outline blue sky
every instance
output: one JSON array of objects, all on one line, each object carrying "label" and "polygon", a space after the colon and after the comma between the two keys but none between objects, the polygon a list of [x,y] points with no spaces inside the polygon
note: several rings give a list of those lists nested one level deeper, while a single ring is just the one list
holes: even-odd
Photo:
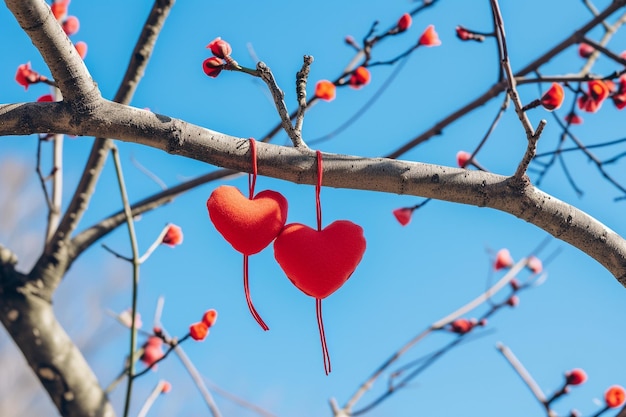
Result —
[{"label": "blue sky", "polygon": [[[391,215],[393,209],[422,201],[414,197],[324,188],[321,195],[325,223],[346,218],[364,227],[368,247],[362,262],[347,284],[324,302],[324,317],[333,370],[330,376],[324,376],[313,300],[295,289],[276,264],[270,247],[250,260],[251,290],[255,305],[272,330],[263,333],[248,312],[242,290],[241,255],[222,239],[208,219],[205,202],[217,183],[205,185],[137,221],[140,250],[145,250],[168,221],[183,227],[184,244],[173,249],[162,246],[142,268],[139,302],[144,323],[149,323],[158,296],[166,297],[163,323],[170,333],[180,335],[210,307],[219,310],[219,320],[206,341],[184,346],[202,373],[214,383],[280,416],[329,416],[328,398],[335,397],[341,405],[392,352],[429,325],[481,293],[489,283],[492,252],[506,246],[517,260],[532,250],[547,236],[541,230],[509,215],[491,210],[435,201],[420,209],[407,227],[401,227]],[[562,383],[562,373],[577,366],[586,369],[590,380],[554,407],[563,415],[575,407],[587,415],[599,408],[594,402],[610,384],[626,385],[623,351],[626,329],[623,313],[626,291],[599,264],[576,249],[553,239],[541,256],[562,251],[548,267],[549,277],[543,286],[521,294],[521,304],[490,319],[490,332],[452,351],[409,386],[367,416],[517,416],[540,415],[542,410],[494,347],[498,340],[510,346],[548,394]],[[233,46],[233,56],[243,65],[254,66],[249,49],[269,65],[284,90],[289,108],[294,109],[294,79],[304,54],[314,55],[309,95],[316,80],[336,77],[354,54],[342,41],[347,34],[361,40],[376,19],[384,30],[416,5],[407,1],[317,2],[188,1],[176,3],[132,104],[236,136],[261,137],[279,121],[263,84],[242,74],[226,73],[209,80],[201,70],[207,43],[219,35]],[[436,48],[420,48],[366,114],[342,133],[319,147],[323,151],[368,156],[383,156],[484,91],[497,78],[497,57],[493,43],[462,43],[454,36],[456,24],[488,32],[491,26],[488,2],[444,0],[417,17],[407,34],[386,40],[377,50],[377,59],[388,58],[410,46],[429,23],[435,25],[443,44]],[[58,294],[56,307],[65,325],[79,334],[94,325],[80,312],[87,307],[99,327],[93,337],[98,347],[87,355],[101,381],[106,385],[121,369],[128,335],[102,314],[105,309],[122,310],[130,304],[130,267],[95,245],[74,265]],[[74,0],[69,11],[80,18],[82,28],[72,39],[86,41],[90,46],[85,62],[105,97],[112,98],[151,2],[93,2]],[[520,68],[590,19],[582,3],[533,1],[502,4],[513,68]],[[585,195],[579,199],[556,166],[540,188],[586,211],[624,236],[623,203],[612,202],[617,193],[582,156],[571,154],[567,161]],[[170,185],[210,171],[216,167],[131,144],[119,143],[129,192],[133,202],[158,191],[158,186],[131,164],[132,156]],[[48,92],[46,86],[33,86],[26,92],[13,81],[17,66],[28,61],[43,74],[48,74],[37,52],[5,7],[0,9],[1,44],[0,103],[30,101]],[[500,96],[402,158],[453,166],[458,149],[473,150],[502,102]],[[319,137],[336,128],[374,95],[393,69],[388,67],[372,68],[372,82],[361,90],[339,89],[336,101],[315,105],[304,121],[304,140]],[[152,415],[205,415],[206,409],[176,357],[136,383],[134,409],[159,377],[173,382],[173,392],[158,401]],[[495,173],[512,174],[525,148],[525,137],[514,113],[510,109],[477,159]],[[256,190],[275,189],[289,200],[289,221],[315,225],[314,188],[259,177]],[[30,185],[17,204],[34,195],[41,215],[45,210],[34,172],[36,137],[13,137],[0,139],[0,165],[16,160],[31,168]],[[586,117],[575,133],[589,144],[623,138],[622,117],[608,104],[599,112]],[[87,227],[120,207],[113,169],[109,162],[81,226]],[[65,158],[66,202],[78,179],[93,138],[66,139]],[[573,47],[543,69],[544,75],[577,72],[584,64]],[[540,151],[553,149],[560,135],[551,115],[538,108],[528,113],[535,126],[542,117],[549,122],[540,142]],[[406,357],[410,360],[430,352],[454,336],[438,333]],[[101,242],[123,253],[130,253],[126,230],[120,229]],[[252,416],[218,395],[224,416]],[[23,225],[24,232],[44,234],[42,215]],[[538,97],[536,86],[519,88],[524,103]],[[618,52],[626,49],[626,38],[618,34],[608,45]],[[611,62],[600,60],[594,70],[601,73],[615,69]],[[18,236],[5,232],[0,243],[18,242]],[[227,182],[246,190],[245,176]],[[121,411],[122,391],[111,397]],[[30,246],[19,253],[27,267]],[[610,171],[623,180],[623,165]],[[381,379],[372,392],[380,392],[387,382]],[[598,152],[608,156],[624,151],[612,149]],[[286,143],[286,135],[280,135],[274,143]],[[596,30],[589,36],[598,40],[602,33]]]}]

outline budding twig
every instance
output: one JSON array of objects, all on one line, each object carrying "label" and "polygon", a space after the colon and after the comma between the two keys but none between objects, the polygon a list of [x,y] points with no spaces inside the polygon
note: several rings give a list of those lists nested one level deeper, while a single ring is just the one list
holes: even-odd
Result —
[{"label": "budding twig", "polygon": [[[338,410],[336,406],[331,404],[335,417],[347,415],[348,416],[360,414],[370,409],[375,405],[379,403],[392,394],[386,393],[384,394],[369,405],[355,412],[351,410],[364,394],[371,389],[376,380],[393,364],[420,341],[433,332],[442,328],[464,314],[472,310],[491,298],[494,294],[502,288],[522,270],[527,265],[527,258],[524,258],[519,261],[495,284],[488,289],[482,294],[459,309],[434,323],[420,333],[408,342],[397,351],[386,361],[364,382],[347,402],[343,409]],[[435,358],[441,353],[435,353],[431,358]]]},{"label": "budding twig", "polygon": [[[195,383],[210,411],[213,417],[222,417],[221,413],[215,402],[202,377],[197,369],[178,343],[171,348],[179,358]],[[164,327],[161,332],[167,337],[167,333]]]},{"label": "budding twig", "polygon": [[497,0],[491,0],[492,9],[496,25],[496,35],[500,47],[501,63],[505,73],[508,85],[508,93],[513,103],[519,119],[525,131],[528,142],[526,152],[513,177],[520,180],[526,175],[526,171],[536,152],[536,144],[547,121],[541,120],[535,132],[530,121],[523,108],[522,102],[516,89],[516,79],[512,70],[509,58],[503,21]]}]

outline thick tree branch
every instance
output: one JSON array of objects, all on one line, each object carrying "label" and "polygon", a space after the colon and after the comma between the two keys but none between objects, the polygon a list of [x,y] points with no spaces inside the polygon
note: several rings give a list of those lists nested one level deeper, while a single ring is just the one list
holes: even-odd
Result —
[{"label": "thick tree branch", "polygon": [[[50,224],[56,231],[44,253],[28,276],[28,281],[11,286],[11,282],[4,279],[0,286],[1,305],[0,318],[46,389],[61,414],[65,416],[114,416],[113,410],[88,364],[57,321],[49,301],[56,287],[73,261],[70,252],[69,239],[85,211],[111,145],[111,140],[100,138],[95,141],[83,175],[60,225]],[[20,1],[6,0],[6,4],[14,14],[18,22],[38,48],[49,67],[66,103],[71,106],[76,116],[89,109],[91,102],[102,99],[100,93],[90,76],[82,60],[52,14],[48,5],[43,0]],[[156,0],[131,57],[125,76],[115,98],[118,102],[129,103],[144,72],[158,35],[175,0]]]},{"label": "thick tree branch", "polygon": [[[115,96],[114,101],[125,104],[129,104],[139,82],[143,75],[159,34],[175,0],[156,0],[148,17],[134,49],[122,82]],[[99,137],[95,140],[83,174],[54,239],[48,247],[46,255],[56,252],[60,240],[67,241],[72,233],[76,228],[87,206],[105,162],[112,143],[103,137]],[[45,262],[45,257],[40,261]]]},{"label": "thick tree branch", "polygon": [[6,5],[14,15],[19,24],[38,49],[50,70],[57,86],[61,92],[65,100],[69,101],[80,100],[79,104],[87,106],[92,99],[100,98],[100,92],[96,84],[91,77],[83,61],[78,54],[74,46],[62,29],[54,16],[48,4],[42,0],[5,0]]},{"label": "thick tree branch", "polygon": [[[94,143],[82,176],[60,224],[54,236],[47,245],[46,250],[31,272],[31,276],[40,276],[42,270],[47,271],[45,283],[50,294],[59,283],[65,270],[71,265],[71,261],[57,264],[60,268],[58,272],[51,268],[50,262],[60,258],[60,254],[66,255],[70,236],[76,228],[86,209],[112,145],[111,141],[100,136]],[[175,0],[156,0],[144,25],[142,31],[133,51],[125,74],[121,84],[115,96],[114,101],[126,104],[130,102],[138,84],[143,75],[159,34]],[[69,59],[72,57],[65,54],[62,59]]]},{"label": "thick tree branch", "polygon": [[[26,286],[11,288],[4,284],[8,277],[1,276],[3,285],[0,294],[0,320],[23,353],[30,366],[45,388],[61,414],[65,417],[114,417],[114,412],[95,376],[81,354],[56,319],[51,304],[29,290],[30,283]],[[11,281],[23,281],[25,277],[18,278]]]},{"label": "thick tree branch", "polygon": [[174,6],[175,0],[155,0],[149,15],[143,27],[142,31],[133,51],[126,72],[113,101],[120,103],[126,104],[130,103],[138,85],[143,76],[148,63],[150,59],[158,37],[163,27],[171,9]]},{"label": "thick tree branch", "polygon": [[[324,182],[326,186],[413,195],[501,210],[528,221],[589,254],[611,272],[622,284],[626,286],[626,241],[606,226],[585,213],[529,185],[524,186],[503,176],[421,163],[344,155],[324,154],[325,166]],[[249,139],[237,138],[165,116],[103,100],[94,107],[92,112],[78,120],[73,116],[71,106],[65,103],[31,103],[8,105],[0,105],[0,135],[46,133],[68,130],[71,135],[107,136],[160,149],[172,154],[180,155],[237,171],[246,172],[249,168],[248,148],[241,145]],[[258,174],[297,183],[316,184],[315,153],[259,142],[258,151]]]}]

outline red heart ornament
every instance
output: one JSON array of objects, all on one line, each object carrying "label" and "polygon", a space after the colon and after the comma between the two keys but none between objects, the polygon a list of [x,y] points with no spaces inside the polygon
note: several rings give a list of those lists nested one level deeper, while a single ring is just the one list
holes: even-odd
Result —
[{"label": "red heart ornament", "polygon": [[266,190],[259,193],[252,199],[248,199],[234,186],[221,186],[215,189],[207,201],[207,206],[210,218],[218,231],[237,251],[245,255],[251,255],[259,252],[269,245],[280,232],[286,222],[288,207],[287,201],[280,193],[270,190]]},{"label": "red heart ornament", "polygon": [[291,282],[304,293],[317,299],[324,299],[341,287],[349,278],[360,262],[366,248],[366,242],[361,227],[347,220],[340,220],[332,223],[320,231],[298,223],[286,225],[274,243],[275,258]]}]

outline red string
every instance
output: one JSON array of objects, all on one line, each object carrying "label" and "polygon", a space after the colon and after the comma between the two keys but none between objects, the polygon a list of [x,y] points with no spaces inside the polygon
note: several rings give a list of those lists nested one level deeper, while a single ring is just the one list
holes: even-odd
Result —
[{"label": "red string", "polygon": [[[322,348],[324,367],[327,376],[331,371],[331,365],[329,353],[326,341],[322,315],[322,300],[316,297],[316,312],[321,344]],[[322,215],[320,195],[323,176],[323,162],[321,153],[318,149],[316,152],[317,160],[317,180],[315,193],[316,203],[317,225],[317,230],[322,232]]]},{"label": "red string", "polygon": [[316,310],[317,316],[318,326],[322,348],[323,357],[325,372],[327,376],[331,371],[331,365],[329,353],[326,341],[324,328],[322,316],[322,300],[316,297]]},{"label": "red string", "polygon": [[[249,287],[248,259],[248,255],[244,255],[243,262],[244,288],[247,304],[252,315],[257,322],[266,332],[269,328],[260,316],[254,307],[251,299]],[[248,175],[249,191],[249,199],[252,200],[254,196],[254,192],[257,175],[257,159],[256,144],[254,138],[249,138],[252,164],[252,173]]]},{"label": "red string", "polygon": [[322,215],[320,195],[323,175],[323,164],[321,151],[317,150],[316,152],[317,158],[317,172],[316,195],[316,201],[317,223],[317,227],[318,231],[322,231]]},{"label": "red string", "polygon": [[260,316],[253,305],[250,294],[249,287],[248,264],[248,255],[244,255],[243,263],[244,286],[246,301],[248,306],[251,313],[253,317],[262,328],[265,331],[269,330],[269,328]]},{"label": "red string", "polygon": [[257,174],[257,157],[256,144],[254,138],[249,139],[250,146],[252,165],[252,173],[248,175],[249,191],[249,199],[252,200],[254,196],[254,191],[256,182]]}]

